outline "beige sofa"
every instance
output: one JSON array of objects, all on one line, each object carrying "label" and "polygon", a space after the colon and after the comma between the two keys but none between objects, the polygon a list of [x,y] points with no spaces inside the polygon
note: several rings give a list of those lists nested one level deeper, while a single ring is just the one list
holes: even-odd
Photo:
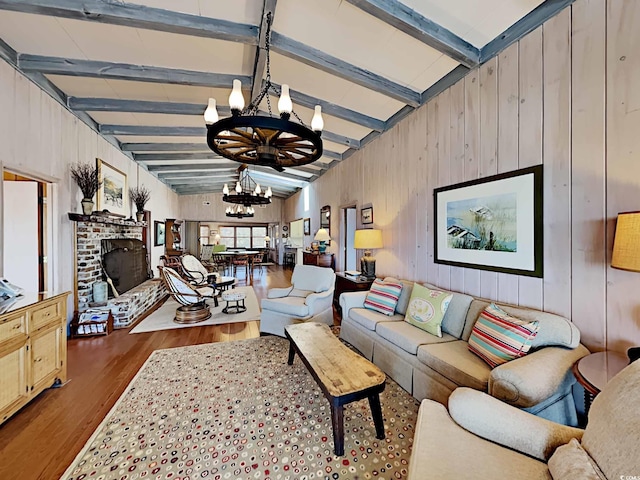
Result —
[{"label": "beige sofa", "polygon": [[448,412],[441,404],[428,400],[422,402],[419,412],[409,469],[409,478],[413,480],[447,479],[466,480],[493,480],[498,478],[575,480],[630,479],[640,478],[640,456],[637,449],[640,444],[640,416],[634,406],[640,396],[640,360],[628,366],[609,382],[595,400],[589,412],[588,422],[585,430],[559,425],[518,410],[483,393],[465,388],[458,389],[451,395]]},{"label": "beige sofa", "polygon": [[545,312],[518,307],[499,305],[508,313],[522,319],[540,321],[540,327],[529,354],[492,369],[481,359],[469,351],[467,342],[476,319],[490,302],[455,292],[442,323],[443,338],[439,338],[403,321],[414,283],[402,280],[403,288],[394,316],[388,316],[363,308],[366,292],[346,292],[339,297],[343,315],[340,337],[351,344],[416,398],[420,400],[428,398],[446,405],[450,394],[458,387],[468,387],[484,392],[509,404],[555,422],[577,426],[577,416],[571,388],[575,381],[571,368],[576,361],[590,352],[580,344],[580,331],[566,318]]}]

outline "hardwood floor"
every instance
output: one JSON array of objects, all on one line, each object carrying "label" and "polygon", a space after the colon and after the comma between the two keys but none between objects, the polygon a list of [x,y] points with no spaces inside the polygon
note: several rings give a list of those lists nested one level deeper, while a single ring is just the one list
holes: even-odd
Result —
[{"label": "hardwood floor", "polygon": [[[107,336],[68,340],[68,383],[61,387],[46,390],[0,427],[0,479],[31,479],[52,480],[60,477],[122,393],[133,377],[154,350],[197,344],[254,338],[259,336],[259,321],[187,328],[129,335],[130,328],[117,330]],[[289,286],[292,272],[279,266],[269,266],[267,272],[258,272],[247,282],[243,272],[239,272],[238,285],[252,284],[259,299],[264,298],[268,288]]]}]

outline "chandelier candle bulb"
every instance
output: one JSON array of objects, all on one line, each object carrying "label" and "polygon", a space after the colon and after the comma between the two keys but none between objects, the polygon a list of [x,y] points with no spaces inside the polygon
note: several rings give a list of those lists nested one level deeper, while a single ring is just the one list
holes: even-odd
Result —
[{"label": "chandelier candle bulb", "polygon": [[240,183],[240,181],[237,181],[235,188],[235,190],[237,193],[241,193],[242,191],[242,187]]},{"label": "chandelier candle bulb", "polygon": [[290,115],[293,109],[293,105],[289,93],[289,86],[283,83],[280,98],[278,102],[278,108],[282,118],[289,118]]},{"label": "chandelier candle bulb", "polygon": [[223,195],[228,195],[229,193],[228,183],[227,185],[225,182],[223,189]]},{"label": "chandelier candle bulb", "polygon": [[272,197],[273,193],[271,187],[269,186],[266,191],[265,193],[265,197],[270,198]]},{"label": "chandelier candle bulb", "polygon": [[241,89],[241,81],[237,79],[233,79],[233,88],[229,98],[229,105],[231,110],[234,115],[238,115],[243,109],[245,105],[244,97],[243,97]]},{"label": "chandelier candle bulb", "polygon": [[315,112],[312,119],[311,123],[311,127],[314,132],[320,132],[323,130],[324,126],[324,122],[321,113],[321,106],[316,104],[315,108]]},{"label": "chandelier candle bulb", "polygon": [[262,192],[261,188],[259,184],[256,184],[255,193],[257,195],[258,195]]},{"label": "chandelier candle bulb", "polygon": [[210,125],[218,121],[219,117],[216,107],[216,100],[213,98],[209,98],[208,105],[204,113],[204,118],[206,125]]}]

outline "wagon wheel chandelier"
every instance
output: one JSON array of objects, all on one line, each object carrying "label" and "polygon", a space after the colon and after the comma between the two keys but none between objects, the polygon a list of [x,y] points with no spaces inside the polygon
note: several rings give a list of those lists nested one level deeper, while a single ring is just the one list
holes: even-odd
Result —
[{"label": "wagon wheel chandelier", "polygon": [[245,207],[242,205],[238,205],[235,207],[227,207],[225,213],[227,217],[242,218],[249,218],[254,217],[255,211],[253,207]]},{"label": "wagon wheel chandelier", "polygon": [[271,187],[268,187],[264,192],[261,186],[250,177],[247,164],[244,164],[238,168],[239,178],[232,193],[229,189],[228,184],[224,184],[223,191],[223,201],[229,203],[243,206],[248,209],[255,205],[266,205],[271,203],[272,193]]},{"label": "wagon wheel chandelier", "polygon": [[[316,105],[310,128],[306,126],[294,111],[288,85],[283,84],[280,92],[271,82],[270,67],[270,38],[272,15],[268,11],[266,22],[265,46],[266,56],[266,80],[260,92],[246,108],[241,90],[241,82],[237,79],[233,81],[233,89],[229,98],[229,105],[233,116],[219,120],[215,99],[210,98],[204,116],[207,127],[207,144],[213,151],[226,158],[243,163],[268,166],[280,172],[286,167],[293,167],[309,164],[321,157],[323,150],[321,135],[324,124],[321,113],[321,105]],[[273,117],[269,92],[279,97],[278,106],[280,117]],[[265,97],[268,108],[268,116],[259,111],[259,106]],[[291,113],[299,122],[290,121]]]}]

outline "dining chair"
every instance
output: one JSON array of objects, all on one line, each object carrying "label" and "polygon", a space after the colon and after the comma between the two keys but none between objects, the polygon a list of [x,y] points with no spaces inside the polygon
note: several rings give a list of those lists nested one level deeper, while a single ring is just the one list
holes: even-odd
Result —
[{"label": "dining chair", "polygon": [[253,275],[253,270],[257,267],[261,274],[264,267],[264,256],[262,252],[254,254],[251,257],[251,272]]},{"label": "dining chair", "polygon": [[248,278],[249,274],[249,255],[245,254],[237,254],[232,256],[232,261],[231,259],[233,270],[233,275],[237,277],[237,270],[240,265],[240,267],[244,266],[245,268],[246,277]]}]

